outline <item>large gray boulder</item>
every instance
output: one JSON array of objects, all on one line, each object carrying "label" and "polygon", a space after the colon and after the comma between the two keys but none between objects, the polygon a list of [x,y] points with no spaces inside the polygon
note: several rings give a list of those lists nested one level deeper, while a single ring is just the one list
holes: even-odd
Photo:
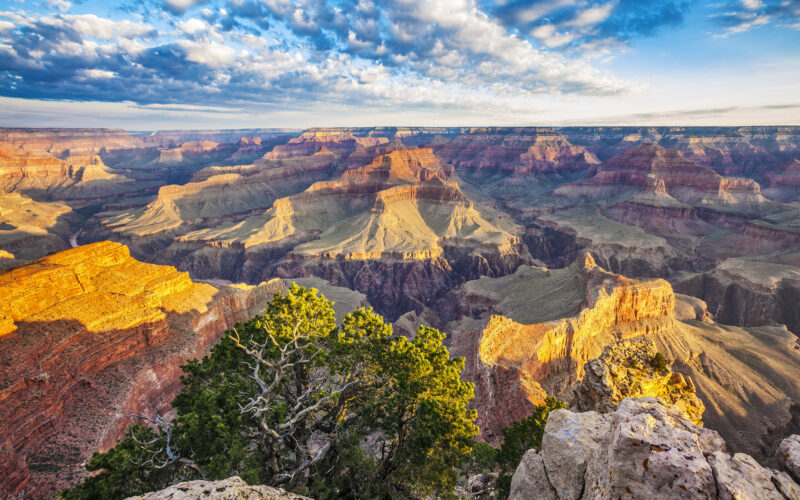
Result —
[{"label": "large gray boulder", "polygon": [[208,481],[202,480],[178,483],[162,490],[145,494],[141,496],[131,497],[127,500],[193,500],[197,499],[212,500],[312,500],[307,497],[296,495],[277,488],[262,485],[256,486],[247,485],[241,478],[235,476],[224,480],[216,481]]},{"label": "large gray boulder", "polygon": [[717,490],[712,469],[705,457],[713,452],[724,450],[724,442],[716,432],[692,424],[681,410],[655,398],[646,397],[635,399],[625,399],[614,414],[611,428],[587,468],[584,499],[622,499],[645,498],[649,500],[684,498],[715,498]]},{"label": "large gray boulder", "polygon": [[784,500],[784,496],[776,489],[772,479],[773,475],[771,471],[758,464],[755,459],[748,455],[740,453],[731,456],[726,453],[718,451],[709,455],[708,460],[713,470],[718,489],[718,497],[722,500]]},{"label": "large gray boulder", "polygon": [[779,446],[777,452],[779,461],[794,478],[795,480],[800,481],[800,435],[795,435],[790,436],[782,441]]},{"label": "large gray boulder", "polygon": [[549,414],[542,441],[542,457],[547,476],[555,490],[559,500],[578,500],[581,496],[587,464],[594,454],[602,439],[608,434],[611,423],[611,416],[594,412],[575,413],[567,410],[555,410]]},{"label": "large gray boulder", "polygon": [[556,491],[550,483],[547,476],[541,454],[532,449],[527,451],[512,477],[509,500],[557,500]]}]

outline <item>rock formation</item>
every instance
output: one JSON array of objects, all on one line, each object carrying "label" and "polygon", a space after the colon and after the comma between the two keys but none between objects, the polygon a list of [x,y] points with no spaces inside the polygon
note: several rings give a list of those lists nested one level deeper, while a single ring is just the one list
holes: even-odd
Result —
[{"label": "rock formation", "polygon": [[690,421],[698,425],[702,425],[702,415],[706,407],[695,393],[695,388],[691,379],[671,370],[653,342],[647,339],[632,339],[617,342],[606,346],[601,356],[586,363],[584,370],[584,378],[575,386],[575,406],[582,411],[594,410],[603,413],[613,412],[622,400],[628,397],[636,398],[645,396],[656,397],[676,406],[685,413]]},{"label": "rock formation", "polygon": [[39,202],[18,193],[0,193],[0,248],[14,257],[7,262],[0,262],[0,269],[15,267],[53,252],[68,248],[68,236],[71,232],[71,221],[74,217],[71,207],[62,202]]},{"label": "rock formation", "polygon": [[224,480],[214,481],[206,481],[202,480],[178,483],[156,492],[148,493],[140,496],[132,497],[126,500],[192,500],[201,498],[211,500],[312,500],[307,497],[293,494],[280,489],[262,485],[249,486],[238,475]]},{"label": "rock formation", "polygon": [[[345,171],[337,180],[315,183],[302,193],[278,200],[264,213],[233,223],[186,233],[167,251],[167,255],[181,256],[179,266],[201,276],[205,273],[252,282],[271,274],[287,277],[300,276],[317,276],[365,293],[374,306],[389,317],[417,308],[415,304],[428,302],[465,277],[508,273],[527,257],[514,233],[516,227],[486,207],[476,206],[459,188],[451,170],[439,162],[430,149],[396,150],[377,158],[368,165]],[[210,261],[236,263],[228,270],[210,265]],[[396,282],[396,287],[386,287],[381,283]]]},{"label": "rock formation", "polygon": [[744,210],[752,210],[767,201],[760,193],[760,186],[754,181],[750,179],[723,177],[711,170],[684,158],[679,151],[664,148],[652,143],[645,143],[625,151],[603,163],[592,178],[556,189],[555,194],[571,197],[582,196],[605,198],[616,196],[628,190],[651,190],[690,206],[707,206],[722,208],[732,205]]},{"label": "rock formation", "polygon": [[631,499],[649,498],[656,499],[690,498],[703,499],[759,498],[777,500],[798,498],[800,487],[786,473],[764,467],[748,455],[737,453],[732,456],[725,452],[725,443],[717,432],[694,425],[679,408],[656,398],[624,399],[614,414],[604,415],[593,412],[577,413],[561,410],[551,411],[544,433],[541,452],[531,450],[527,452],[512,478],[510,500],[552,499],[567,500],[612,498]]},{"label": "rock formation", "polygon": [[112,447],[131,420],[122,415],[142,412],[161,398],[169,402],[180,388],[180,367],[186,360],[204,355],[221,334],[236,321],[246,320],[271,298],[271,294],[286,288],[280,280],[257,286],[214,286],[192,282],[187,275],[169,267],[141,263],[130,258],[127,248],[117,243],[103,242],[64,251],[0,275],[0,362],[4,375],[0,388],[0,433],[3,449],[0,458],[0,492],[9,495],[23,491],[34,496],[43,496],[74,483],[86,474],[82,465],[94,451]]},{"label": "rock formation", "polygon": [[125,177],[111,172],[105,165],[100,157],[95,155],[69,156],[62,160],[44,153],[33,153],[23,149],[0,146],[0,190],[7,192],[19,192],[40,200],[55,199],[91,200],[138,189]]},{"label": "rock formation", "polygon": [[[634,280],[605,271],[586,256],[568,268],[552,269],[522,266],[513,274],[498,278],[483,278],[465,283],[448,303],[456,303],[456,318],[443,328],[449,333],[450,353],[466,358],[465,378],[476,384],[476,406],[482,439],[492,443],[499,441],[501,428],[524,417],[550,393],[572,402],[574,384],[586,377],[584,370],[590,360],[601,357],[604,347],[620,340],[641,337],[651,340],[678,376],[644,378],[645,384],[625,383],[619,388],[654,391],[659,395],[674,394],[707,425],[723,434],[731,449],[764,458],[772,454],[780,437],[797,426],[795,401],[800,399],[800,381],[796,376],[800,355],[796,337],[783,327],[738,328],[721,326],[710,320],[703,301],[673,293],[671,285],[662,279]],[[692,385],[707,409],[703,413],[691,392]],[[595,388],[602,393],[602,383]]]}]

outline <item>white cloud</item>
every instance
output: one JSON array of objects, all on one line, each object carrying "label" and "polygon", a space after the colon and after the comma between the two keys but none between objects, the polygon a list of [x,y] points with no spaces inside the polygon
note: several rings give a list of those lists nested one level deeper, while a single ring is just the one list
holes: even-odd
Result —
[{"label": "white cloud", "polygon": [[166,8],[172,12],[181,14],[190,8],[198,4],[203,3],[203,0],[163,0],[165,8]]},{"label": "white cloud", "polygon": [[117,76],[114,72],[105,70],[93,69],[86,69],[82,71],[86,78],[93,79],[107,79],[114,78]]},{"label": "white cloud", "polygon": [[185,51],[187,60],[214,68],[220,68],[233,63],[236,59],[236,51],[232,48],[226,45],[212,42],[200,42],[183,40],[178,43]]},{"label": "white cloud", "polygon": [[741,0],[741,2],[745,8],[755,11],[763,7],[764,5],[762,1],[760,0]]},{"label": "white cloud", "polygon": [[47,5],[52,9],[57,9],[62,12],[66,12],[71,6],[71,2],[64,0],[47,0]]},{"label": "white cloud", "polygon": [[192,18],[186,21],[182,21],[177,23],[177,27],[183,32],[190,35],[193,35],[199,32],[205,31],[209,28],[208,24],[202,20],[196,18]]},{"label": "white cloud", "polygon": [[611,14],[616,4],[615,2],[611,2],[604,5],[581,10],[579,14],[573,19],[563,24],[566,26],[585,27],[594,26],[606,20]]}]

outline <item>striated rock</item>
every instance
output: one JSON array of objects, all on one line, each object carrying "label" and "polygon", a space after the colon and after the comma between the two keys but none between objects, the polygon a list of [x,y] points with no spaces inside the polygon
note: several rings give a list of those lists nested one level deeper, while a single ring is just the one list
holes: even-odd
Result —
[{"label": "striated rock", "polygon": [[560,500],[576,500],[580,498],[583,490],[583,480],[588,463],[593,456],[601,440],[608,434],[611,423],[610,416],[594,412],[576,413],[565,410],[555,410],[549,414],[542,441],[542,459],[548,480]]},{"label": "striated rock", "polygon": [[664,280],[633,280],[607,272],[595,264],[591,256],[586,255],[567,268],[557,270],[523,267],[507,277],[493,279],[485,278],[465,284],[462,291],[465,313],[480,320],[466,319],[447,326],[453,337],[450,351],[456,356],[466,356],[466,377],[475,384],[481,436],[491,442],[499,438],[501,429],[515,420],[525,417],[534,405],[541,404],[547,394],[561,394],[583,377],[583,367],[588,360],[600,356],[603,346],[619,339],[657,332],[672,327],[675,300],[670,285]]},{"label": "striated rock", "polygon": [[140,189],[132,183],[130,179],[110,171],[98,155],[70,156],[62,160],[44,153],[34,153],[23,149],[6,147],[0,144],[0,190],[8,192],[20,192],[37,199],[67,199],[86,200],[101,199],[102,197]]},{"label": "striated rock", "polygon": [[653,143],[644,143],[625,151],[603,163],[594,176],[582,182],[566,185],[556,190],[555,194],[571,197],[588,196],[596,198],[605,198],[621,194],[626,191],[650,191],[655,180],[663,182],[663,192],[683,203],[693,206],[725,207],[736,206],[744,210],[752,210],[767,201],[760,193],[760,187],[754,180],[722,177],[712,170],[688,160],[678,151],[664,148]]},{"label": "striated rock", "polygon": [[[673,293],[667,283],[659,280],[632,280],[578,263],[562,270],[521,266],[514,274],[499,278],[484,278],[466,283],[446,299],[454,320],[444,326],[452,355],[466,357],[464,379],[474,383],[481,439],[494,444],[500,440],[502,428],[530,414],[534,405],[540,404],[548,393],[569,401],[573,399],[573,386],[584,377],[584,366],[591,359],[600,357],[605,346],[627,338],[643,337],[652,341],[677,374],[672,378],[641,386],[643,390],[668,391],[687,402],[686,408],[700,418],[699,404],[692,403],[691,386],[706,408],[701,417],[706,425],[722,433],[733,452],[744,452],[762,460],[773,455],[781,437],[793,429],[797,409],[793,402],[800,398],[800,380],[796,375],[800,359],[797,337],[782,327],[743,328],[724,326],[710,320],[704,302]],[[599,284],[597,300],[592,299],[591,290]]]},{"label": "striated rock", "polygon": [[779,461],[797,481],[800,481],[800,435],[795,434],[788,437],[781,442],[777,450],[777,456]]},{"label": "striated rock", "polygon": [[717,487],[711,465],[704,458],[714,452],[724,450],[725,444],[716,432],[696,426],[687,420],[682,412],[674,407],[663,404],[654,398],[625,399],[613,416],[610,432],[605,435],[586,469],[584,498],[650,498],[654,499],[681,498],[716,498]]},{"label": "striated rock", "polygon": [[722,500],[745,499],[784,500],[784,496],[778,491],[773,483],[773,473],[760,465],[753,458],[748,455],[740,453],[731,456],[721,451],[717,451],[708,456],[708,461],[712,468],[718,489],[718,497]]},{"label": "striated rock", "polygon": [[124,246],[105,241],[64,251],[0,275],[0,329],[0,367],[4,374],[0,387],[0,435],[8,440],[0,444],[0,493],[44,497],[73,484],[86,475],[83,465],[94,451],[109,449],[121,437],[131,420],[122,415],[141,413],[160,398],[169,401],[180,390],[181,365],[191,358],[202,357],[226,329],[248,318],[285,286],[281,280],[256,286],[224,286],[219,288],[190,281],[189,276],[170,267],[146,264],[133,260]]},{"label": "striated rock", "polygon": [[293,494],[281,489],[262,485],[247,485],[238,475],[224,480],[212,481],[202,480],[178,483],[159,491],[129,498],[128,500],[190,500],[202,498],[212,500],[311,500],[307,497]]},{"label": "striated rock", "polygon": [[592,165],[600,162],[582,147],[573,145],[562,135],[546,128],[477,128],[448,140],[442,138],[434,144],[434,149],[439,156],[465,174],[471,177],[489,178],[498,175],[526,176],[535,173],[586,169]]},{"label": "striated rock", "polygon": [[586,363],[583,380],[574,388],[577,408],[583,411],[593,410],[605,413],[614,411],[622,400],[628,397],[635,398],[645,396],[657,397],[681,409],[694,424],[702,425],[702,415],[706,407],[695,393],[695,387],[690,378],[674,372],[667,366],[662,370],[653,365],[659,353],[653,341],[646,339],[632,339],[618,342],[606,346],[601,356]]},{"label": "striated rock", "polygon": [[542,457],[536,450],[531,449],[527,451],[523,457],[512,478],[510,490],[509,500],[556,500],[559,498],[555,490],[548,480],[547,475]]},{"label": "striated rock", "polygon": [[[190,232],[180,237],[167,253],[181,256],[182,266],[196,273],[223,274],[223,269],[209,267],[209,260],[239,264],[231,268],[235,275],[220,277],[253,282],[274,275],[285,277],[318,276],[338,286],[345,286],[366,293],[370,301],[378,310],[392,319],[411,309],[418,309],[463,279],[488,274],[506,274],[528,258],[516,234],[517,227],[488,209],[472,203],[458,186],[451,168],[441,164],[430,149],[405,149],[390,152],[375,159],[368,165],[346,171],[335,181],[317,182],[300,194],[276,200],[267,212],[238,222]],[[383,284],[393,281],[400,286],[392,288]]]}]

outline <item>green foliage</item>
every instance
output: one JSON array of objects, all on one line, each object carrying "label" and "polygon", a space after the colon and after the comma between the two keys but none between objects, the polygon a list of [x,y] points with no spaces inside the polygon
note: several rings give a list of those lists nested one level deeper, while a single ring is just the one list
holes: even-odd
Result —
[{"label": "green foliage", "polygon": [[510,491],[511,477],[519,464],[524,454],[530,449],[540,450],[545,426],[550,412],[557,409],[561,409],[566,407],[565,403],[550,395],[545,399],[545,404],[536,407],[532,415],[514,423],[503,429],[503,443],[497,453],[497,460],[501,470],[497,484],[497,490],[501,497],[507,497]]},{"label": "green foliage", "polygon": [[665,357],[658,351],[649,362],[649,363],[656,371],[660,372],[664,372],[669,368],[669,364]]},{"label": "green foliage", "polygon": [[152,428],[136,424],[128,429],[126,438],[119,442],[116,447],[106,453],[94,453],[86,467],[88,471],[105,471],[88,478],[85,482],[60,494],[63,499],[70,500],[124,498],[128,496],[139,495],[162,487],[176,477],[196,478],[191,475],[182,475],[176,463],[164,468],[156,467],[167,461],[166,455],[163,451],[159,453],[158,449],[164,449],[164,436],[156,433]]},{"label": "green foliage", "polygon": [[[151,430],[149,452],[132,436],[122,441],[113,449],[92,459],[100,473],[63,495],[67,498],[119,498],[164,487],[179,478],[201,473],[210,480],[239,475],[249,483],[275,485],[317,498],[398,498],[452,495],[460,467],[473,451],[476,413],[466,407],[473,396],[473,386],[460,380],[464,359],[452,360],[442,342],[445,336],[434,328],[420,327],[414,340],[393,336],[391,326],[371,310],[359,309],[346,316],[337,328],[331,303],[313,289],[309,290],[295,285],[283,295],[277,294],[261,314],[227,332],[207,357],[184,365],[183,389],[172,403],[177,415],[170,428],[173,449],[182,450],[184,459],[171,461],[162,457],[144,464],[164,443],[164,433]],[[166,461],[166,467],[155,469],[152,465]]]}]

